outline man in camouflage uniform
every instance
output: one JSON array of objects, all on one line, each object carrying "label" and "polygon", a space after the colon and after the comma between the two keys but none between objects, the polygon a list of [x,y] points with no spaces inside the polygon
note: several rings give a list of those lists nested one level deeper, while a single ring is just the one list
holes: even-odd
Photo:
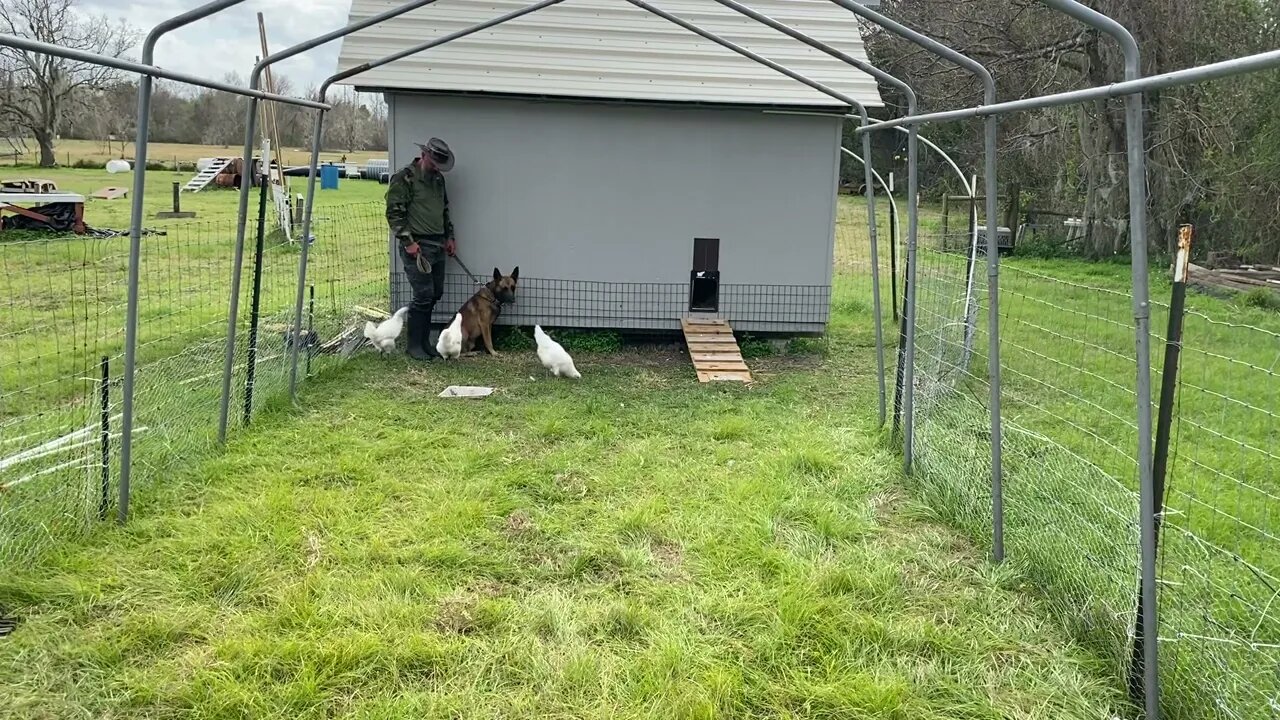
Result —
[{"label": "man in camouflage uniform", "polygon": [[415,359],[424,360],[440,357],[430,341],[432,310],[443,294],[445,277],[445,258],[454,254],[455,240],[443,174],[454,166],[454,155],[445,142],[433,137],[426,144],[416,143],[420,149],[419,157],[391,177],[386,197],[386,216],[392,233],[397,240],[404,271],[413,292],[407,319],[408,340],[407,353]]}]

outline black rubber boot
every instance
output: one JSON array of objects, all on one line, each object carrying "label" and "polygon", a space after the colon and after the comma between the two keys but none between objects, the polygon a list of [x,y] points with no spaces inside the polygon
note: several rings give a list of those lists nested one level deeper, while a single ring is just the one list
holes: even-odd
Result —
[{"label": "black rubber boot", "polygon": [[428,341],[429,315],[418,310],[410,309],[407,318],[407,342],[406,353],[415,360],[431,360],[431,355],[425,351],[425,347]]},{"label": "black rubber boot", "polygon": [[425,322],[422,337],[422,347],[426,355],[430,359],[438,359],[442,357],[435,348],[435,344],[432,340],[432,332],[435,328],[435,324],[431,322],[431,319],[434,307],[434,303],[429,308],[424,311]]}]

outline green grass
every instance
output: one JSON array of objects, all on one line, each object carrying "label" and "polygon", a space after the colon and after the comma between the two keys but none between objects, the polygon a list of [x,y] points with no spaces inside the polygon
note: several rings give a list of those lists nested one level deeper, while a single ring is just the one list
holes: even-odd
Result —
[{"label": "green grass", "polygon": [[[0,458],[99,423],[99,364],[105,355],[111,364],[110,405],[118,433],[127,284],[128,239],[67,236],[33,233],[6,233],[0,236]],[[235,191],[209,190],[183,199],[187,207],[198,207],[198,220],[146,223],[163,231],[143,238],[139,296],[137,424],[153,434],[140,436],[141,479],[165,478],[168,460],[179,461],[187,451],[207,446],[216,426],[235,231]],[[327,338],[348,321],[354,305],[379,306],[386,304],[386,239],[381,204],[369,202],[383,190],[376,182],[352,181],[318,196],[309,277],[315,288],[314,325]],[[74,455],[53,458],[71,465],[50,475],[31,476],[32,466],[20,466],[0,476],[0,485],[19,484],[0,506],[0,566],[21,565],[48,543],[83,529],[93,513],[80,490],[96,482],[80,464],[92,463],[96,448],[86,446]],[[264,243],[258,377],[259,395],[268,395],[288,380],[284,329],[291,322],[300,247],[271,232]],[[244,387],[257,205],[252,206],[242,276],[236,389]],[[69,189],[82,191],[128,180],[97,171],[53,170],[40,173]],[[127,227],[128,201],[90,201],[87,217],[92,225]],[[168,200],[168,183],[153,178],[148,193],[148,213]]]},{"label": "green grass", "polygon": [[[60,190],[86,195],[85,223],[94,228],[125,230],[129,227],[130,199],[102,200],[88,197],[92,192],[111,186],[132,189],[133,173],[110,174],[103,170],[64,168],[13,168],[0,166],[0,180],[39,178],[55,182]],[[210,187],[197,193],[181,193],[181,209],[197,213],[196,223],[189,220],[162,220],[155,217],[156,212],[172,210],[172,186],[174,182],[185,184],[194,173],[152,170],[147,172],[147,186],[144,201],[144,227],[157,229],[178,228],[205,222],[233,222],[236,217],[238,191],[233,188]],[[339,189],[318,192],[315,212],[319,214],[329,207],[382,201],[387,187],[374,181],[341,179]],[[289,178],[292,194],[305,193],[306,177]],[[250,198],[250,216],[256,216],[258,195],[255,187]],[[33,236],[24,232],[23,237],[28,240]],[[273,201],[268,198],[269,212]]]},{"label": "green grass", "polygon": [[[581,357],[582,383],[555,383],[539,370],[520,329],[500,337],[507,356],[422,369],[368,355],[307,385],[303,411],[271,410],[217,458],[208,454],[208,421],[217,388],[208,380],[172,387],[217,365],[217,295],[146,271],[155,329],[174,316],[196,330],[177,345],[158,332],[145,346],[157,371],[149,397],[167,399],[141,420],[160,428],[138,456],[165,460],[144,470],[133,522],[123,529],[96,525],[83,539],[48,532],[39,557],[0,576],[0,602],[24,617],[19,633],[0,644],[0,716],[25,717],[616,717],[1107,718],[1132,711],[1119,700],[1136,580],[1134,377],[1129,269],[1121,264],[1015,257],[1003,262],[1001,307],[1007,564],[993,569],[982,557],[990,541],[984,306],[968,377],[946,372],[955,356],[964,260],[935,251],[936,213],[923,210],[915,474],[908,479],[877,429],[868,245],[857,199],[841,201],[830,334],[753,357],[752,388],[698,385],[681,357],[620,351],[610,334],[563,335]],[[1162,569],[1162,647],[1167,717],[1200,720],[1222,706],[1248,718],[1265,713],[1280,628],[1268,613],[1280,560],[1269,531],[1280,398],[1280,317],[1267,308],[1191,295]],[[335,253],[320,278],[333,319],[349,301],[384,291],[380,256],[366,266]],[[61,317],[57,262],[6,270],[29,284],[10,299]],[[158,262],[217,266],[220,240],[151,247]],[[288,306],[290,248],[269,250],[268,317]],[[1158,386],[1168,280],[1153,269],[1153,358]],[[494,385],[498,394],[484,401],[443,401],[434,395],[449,383]],[[19,352],[40,342],[22,324],[0,333]],[[282,365],[265,368],[263,397],[279,399]],[[356,226],[334,207],[330,237],[348,239]],[[84,387],[42,401],[75,403]],[[5,513],[6,528],[30,519]],[[86,266],[73,249],[63,264]]]},{"label": "green grass", "polygon": [[[238,156],[243,150],[239,147],[151,142],[148,146],[149,163],[161,163],[167,165],[195,163],[199,158]],[[107,160],[121,157],[122,152],[120,143],[112,143],[110,149],[105,142],[86,140],[63,139],[58,141],[55,149],[57,161],[65,167],[78,163],[95,163],[101,168]],[[26,144],[29,152],[17,158],[4,157],[2,162],[28,166],[16,168],[17,172],[27,172],[34,177],[45,177],[50,170],[35,167],[39,160],[38,145],[31,139],[27,139]],[[310,148],[286,148],[284,152],[287,164],[303,164],[309,162]],[[386,151],[371,151],[347,153],[349,162],[362,162],[368,158],[385,157]],[[321,161],[337,161],[345,154],[341,152],[322,151]],[[123,155],[131,161],[134,156],[134,144],[130,142],[124,145]],[[3,152],[12,151],[6,143]],[[0,170],[9,171],[10,167],[0,167]]]},{"label": "green grass", "polygon": [[[1001,311],[1006,539],[1009,558],[1023,565],[1023,577],[1064,625],[1120,673],[1125,669],[1134,606],[1137,551],[1136,408],[1130,268],[1121,264],[1013,257],[1001,262]],[[1191,293],[1184,339],[1162,553],[1162,672],[1168,718],[1211,718],[1217,705],[1245,717],[1261,716],[1277,689],[1269,645],[1280,636],[1280,626],[1267,611],[1280,573],[1280,553],[1269,523],[1280,488],[1273,473],[1280,401],[1274,374],[1280,360],[1280,321],[1272,311]],[[921,259],[917,418],[918,473],[911,484],[919,499],[982,544],[990,543],[985,287],[970,381],[944,373],[958,355],[958,314],[963,288],[963,259],[922,249]],[[1167,273],[1151,269],[1153,385],[1158,398],[1170,286]]]},{"label": "green grass", "polygon": [[[100,525],[83,540],[56,542],[39,561],[0,575],[0,603],[22,616],[19,630],[0,644],[0,717],[413,717],[893,718],[950,720],[1024,718],[1103,720],[1124,709],[1109,669],[1068,639],[1035,598],[1021,592],[1018,565],[995,569],[962,537],[930,520],[934,514],[903,494],[899,460],[873,426],[874,373],[866,279],[845,273],[838,277],[830,335],[821,342],[797,343],[788,354],[752,360],[757,383],[749,388],[697,383],[684,357],[654,352],[585,353],[578,384],[549,379],[529,351],[424,368],[367,354],[305,386],[302,410],[269,409],[220,456],[195,455],[140,491],[128,526]],[[493,385],[498,393],[481,401],[442,400],[435,393],[454,383]]]}]

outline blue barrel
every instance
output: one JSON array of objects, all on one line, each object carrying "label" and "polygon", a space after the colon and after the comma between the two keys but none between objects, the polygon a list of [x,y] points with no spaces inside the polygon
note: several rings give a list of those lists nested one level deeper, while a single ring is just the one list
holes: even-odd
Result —
[{"label": "blue barrel", "polygon": [[328,164],[321,167],[320,172],[321,190],[338,189],[339,185],[339,169],[338,165]]}]

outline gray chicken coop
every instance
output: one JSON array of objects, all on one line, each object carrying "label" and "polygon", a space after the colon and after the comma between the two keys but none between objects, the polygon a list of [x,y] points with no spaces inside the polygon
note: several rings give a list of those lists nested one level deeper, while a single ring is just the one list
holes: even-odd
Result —
[{"label": "gray chicken coop", "polygon": [[[447,180],[460,257],[483,280],[496,268],[521,268],[517,303],[505,310],[500,322],[565,327],[675,331],[689,314],[722,317],[740,331],[807,334],[824,332],[829,313],[842,125],[849,106],[619,0],[573,0],[360,75],[348,81],[361,91],[382,93],[389,105],[389,162],[393,172],[417,155],[416,143],[435,136],[447,140],[458,159]],[[698,0],[667,0],[661,7],[874,107],[883,105],[873,79],[722,6]],[[520,0],[449,0],[345,38],[338,64],[345,69],[521,7]],[[865,53],[856,17],[827,0],[762,0],[751,6],[861,59]],[[438,320],[447,320],[474,290],[474,283],[452,262],[446,296],[437,307]],[[389,238],[393,306],[406,304],[410,293]],[[352,21],[386,10],[388,0],[353,0]]]}]

